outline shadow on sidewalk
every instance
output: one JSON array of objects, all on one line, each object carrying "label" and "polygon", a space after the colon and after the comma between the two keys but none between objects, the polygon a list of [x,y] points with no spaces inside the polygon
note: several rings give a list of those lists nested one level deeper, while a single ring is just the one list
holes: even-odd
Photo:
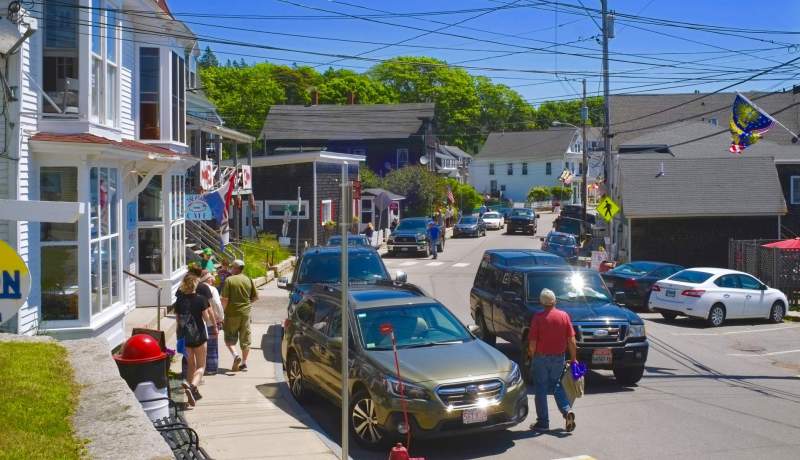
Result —
[{"label": "shadow on sidewalk", "polygon": [[283,329],[281,325],[277,324],[271,324],[268,328],[266,333],[262,337],[260,346],[266,361],[273,363],[279,363],[283,361],[280,355],[280,349],[273,346],[274,342],[280,342],[283,334]]}]

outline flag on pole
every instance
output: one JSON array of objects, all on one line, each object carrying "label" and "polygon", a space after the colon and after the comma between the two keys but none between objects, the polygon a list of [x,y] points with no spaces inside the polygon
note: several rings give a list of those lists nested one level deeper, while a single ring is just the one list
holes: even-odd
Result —
[{"label": "flag on pole", "polygon": [[447,198],[449,202],[449,203],[453,204],[455,202],[455,198],[453,194],[452,190],[450,186],[448,186],[447,191]]},{"label": "flag on pole", "polygon": [[573,175],[572,172],[567,169],[566,169],[562,171],[562,172],[558,179],[558,180],[563,182],[566,185],[570,185],[574,177],[574,173]]},{"label": "flag on pole", "polygon": [[205,194],[201,197],[208,205],[212,213],[220,228],[221,244],[223,249],[229,243],[229,239],[228,210],[231,202],[234,185],[236,178],[236,174],[230,174],[221,187]]},{"label": "flag on pole", "polygon": [[776,120],[744,96],[738,92],[733,103],[731,116],[729,125],[732,137],[732,141],[729,151],[732,153],[741,153],[748,147],[758,142],[766,132],[775,125]]}]

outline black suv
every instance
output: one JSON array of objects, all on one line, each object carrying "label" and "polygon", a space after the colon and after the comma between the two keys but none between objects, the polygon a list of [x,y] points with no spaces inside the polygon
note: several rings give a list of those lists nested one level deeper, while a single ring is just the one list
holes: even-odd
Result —
[{"label": "black suv", "polygon": [[[302,255],[293,274],[291,282],[287,277],[278,278],[277,287],[290,291],[289,306],[290,311],[316,283],[338,283],[341,279],[341,246],[320,246],[307,249]],[[348,252],[349,256],[348,263],[349,279],[351,284],[370,284],[380,281],[392,282],[392,279],[382,259],[375,249],[363,246],[350,246]],[[394,282],[405,283],[408,275],[401,271],[395,273]]]},{"label": "black suv", "polygon": [[470,310],[478,329],[477,335],[492,345],[498,336],[520,348],[520,368],[529,370],[530,360],[527,350],[527,335],[533,314],[542,310],[538,295],[544,287],[553,290],[557,298],[557,307],[569,314],[575,329],[578,348],[578,359],[594,369],[612,369],[618,382],[624,385],[633,385],[642,378],[649,347],[642,319],[633,312],[614,303],[611,295],[599,274],[592,270],[532,263],[528,265],[514,264],[503,253],[487,251],[479,267],[470,296]]},{"label": "black suv", "polygon": [[[430,255],[430,248],[428,238],[428,226],[433,220],[426,217],[415,217],[411,218],[405,218],[400,220],[397,227],[392,232],[387,241],[387,248],[389,255],[394,256],[401,252],[424,253],[426,257]],[[445,243],[445,229],[439,225],[440,230],[439,235],[439,240],[437,244],[437,252],[443,252]]]},{"label": "black suv", "polygon": [[511,209],[509,217],[506,221],[506,231],[508,234],[512,234],[518,231],[529,234],[534,235],[537,229],[537,220],[539,217],[532,209],[524,208],[516,208]]}]

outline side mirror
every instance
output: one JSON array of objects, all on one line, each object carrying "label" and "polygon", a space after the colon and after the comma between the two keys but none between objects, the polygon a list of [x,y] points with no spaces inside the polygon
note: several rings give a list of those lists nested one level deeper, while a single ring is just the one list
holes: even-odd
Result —
[{"label": "side mirror", "polygon": [[545,242],[545,238],[544,237],[540,237],[540,242]]},{"label": "side mirror", "polygon": [[406,283],[407,281],[407,273],[399,270],[395,272],[395,274],[394,281],[398,283]]},{"label": "side mirror", "polygon": [[282,276],[277,279],[277,285],[278,289],[291,290],[291,284],[286,276]]},{"label": "side mirror", "polygon": [[761,284],[760,289],[760,290],[764,291],[768,289],[768,286],[764,284]]},{"label": "side mirror", "polygon": [[470,324],[469,326],[468,324],[468,329],[471,334],[475,335],[479,332],[480,328],[478,325],[474,324]]},{"label": "side mirror", "polygon": [[625,294],[626,293],[618,291],[614,293],[614,303],[619,304],[623,304],[625,300]]},{"label": "side mirror", "polygon": [[503,291],[501,295],[502,299],[505,301],[513,302],[519,299],[519,297],[515,292],[511,291]]}]

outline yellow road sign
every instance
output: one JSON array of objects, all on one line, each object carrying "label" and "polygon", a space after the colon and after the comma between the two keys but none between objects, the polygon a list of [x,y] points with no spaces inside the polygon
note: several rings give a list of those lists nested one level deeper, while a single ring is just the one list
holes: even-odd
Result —
[{"label": "yellow road sign", "polygon": [[606,221],[610,222],[613,218],[620,210],[619,205],[613,201],[610,197],[606,196],[599,202],[596,209],[600,216],[606,220]]}]

